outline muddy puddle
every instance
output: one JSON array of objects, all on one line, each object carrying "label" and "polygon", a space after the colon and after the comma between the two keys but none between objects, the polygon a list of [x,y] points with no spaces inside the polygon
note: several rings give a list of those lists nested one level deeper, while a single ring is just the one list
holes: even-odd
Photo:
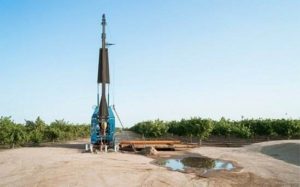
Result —
[{"label": "muddy puddle", "polygon": [[171,170],[175,171],[186,172],[190,173],[191,172],[196,173],[202,175],[207,173],[210,172],[221,170],[230,171],[236,169],[235,165],[232,162],[218,159],[213,159],[205,157],[185,157],[181,158],[173,158],[159,159],[153,162],[155,164],[166,167]]}]

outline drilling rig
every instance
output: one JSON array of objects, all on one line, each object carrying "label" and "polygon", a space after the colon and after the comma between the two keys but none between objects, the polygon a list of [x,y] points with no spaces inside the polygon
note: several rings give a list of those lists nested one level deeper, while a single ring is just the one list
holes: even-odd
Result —
[{"label": "drilling rig", "polygon": [[[91,140],[90,149],[92,153],[94,149],[96,150],[100,149],[101,152],[104,148],[106,153],[109,148],[113,148],[115,152],[119,148],[123,149],[127,149],[127,148],[135,150],[144,148],[147,146],[153,146],[154,148],[163,149],[188,148],[195,147],[195,145],[182,144],[180,141],[174,140],[159,140],[153,141],[137,140],[131,141],[127,136],[127,140],[119,142],[118,146],[115,140],[115,114],[121,126],[124,127],[120,119],[118,114],[115,109],[114,105],[109,105],[109,88],[110,80],[109,71],[108,50],[108,46],[114,45],[110,43],[106,43],[106,31],[105,33],[106,19],[104,13],[102,16],[102,43],[99,52],[98,74],[97,83],[97,104],[92,115],[91,124]],[[99,94],[100,88],[101,86],[101,100]],[[86,149],[87,151],[87,144]]]},{"label": "drilling rig", "polygon": [[[106,22],[105,13],[102,16],[102,33],[101,37],[102,41],[101,47],[99,51],[98,75],[97,82],[97,104],[92,115],[91,124],[91,151],[94,148],[98,148],[102,151],[103,146],[106,152],[108,148],[114,148],[116,151],[115,138],[115,118],[113,110],[113,106],[109,106],[109,86],[110,82],[109,71],[108,50],[107,46],[112,44],[106,43],[106,35],[105,30]],[[101,86],[101,98],[99,103],[99,90]]]}]

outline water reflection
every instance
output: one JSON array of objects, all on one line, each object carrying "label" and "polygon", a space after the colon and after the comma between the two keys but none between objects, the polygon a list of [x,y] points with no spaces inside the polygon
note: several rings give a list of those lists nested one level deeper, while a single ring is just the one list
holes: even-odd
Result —
[{"label": "water reflection", "polygon": [[215,160],[210,158],[202,157],[185,157],[187,158],[179,159],[168,159],[166,160],[162,163],[161,164],[173,170],[182,171],[183,171],[188,167],[193,168],[197,168],[209,170],[222,170],[220,169],[230,170],[234,169],[234,165],[230,162],[221,160]]}]

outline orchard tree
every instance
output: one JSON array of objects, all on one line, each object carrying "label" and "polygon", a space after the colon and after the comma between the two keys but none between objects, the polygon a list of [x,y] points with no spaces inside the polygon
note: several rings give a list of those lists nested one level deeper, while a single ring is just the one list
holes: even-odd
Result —
[{"label": "orchard tree", "polygon": [[8,135],[8,142],[11,147],[11,148],[15,148],[15,146],[18,146],[24,144],[27,140],[26,131],[25,131],[23,126],[19,125],[14,125],[11,129]]},{"label": "orchard tree", "polygon": [[45,137],[44,138],[44,133],[46,128],[46,124],[40,117],[36,117],[38,118],[33,122],[33,121],[24,120],[26,121],[26,125],[25,126],[29,134],[29,138],[32,143],[37,144],[41,143]]},{"label": "orchard tree", "polygon": [[1,117],[0,120],[0,144],[4,145],[9,143],[9,135],[12,130],[13,126],[14,126],[14,122],[11,119],[11,117]]},{"label": "orchard tree", "polygon": [[193,126],[191,130],[192,130],[193,134],[199,138],[199,145],[203,144],[202,143],[202,140],[208,138],[213,128],[212,123],[213,122],[209,119],[193,118],[190,120],[192,125]]}]

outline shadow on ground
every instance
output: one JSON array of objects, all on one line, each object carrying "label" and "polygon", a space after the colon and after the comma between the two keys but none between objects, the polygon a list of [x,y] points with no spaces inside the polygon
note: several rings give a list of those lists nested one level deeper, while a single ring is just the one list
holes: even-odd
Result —
[{"label": "shadow on ground", "polygon": [[77,149],[84,150],[85,148],[85,144],[81,143],[70,144],[68,143],[56,143],[52,144],[48,144],[39,146],[42,147],[47,147],[58,148],[62,148]]},{"label": "shadow on ground", "polygon": [[300,166],[300,156],[299,158],[300,152],[300,144],[294,143],[283,143],[285,144],[280,144],[268,146],[262,148],[261,153],[268,155],[272,157],[295,165]]},{"label": "shadow on ground", "polygon": [[83,140],[84,141],[80,141],[64,142],[50,142],[38,144],[27,144],[23,146],[26,147],[31,147],[35,148],[34,147],[38,148],[42,147],[59,148],[78,149],[76,150],[85,150],[85,144],[88,142]]}]

